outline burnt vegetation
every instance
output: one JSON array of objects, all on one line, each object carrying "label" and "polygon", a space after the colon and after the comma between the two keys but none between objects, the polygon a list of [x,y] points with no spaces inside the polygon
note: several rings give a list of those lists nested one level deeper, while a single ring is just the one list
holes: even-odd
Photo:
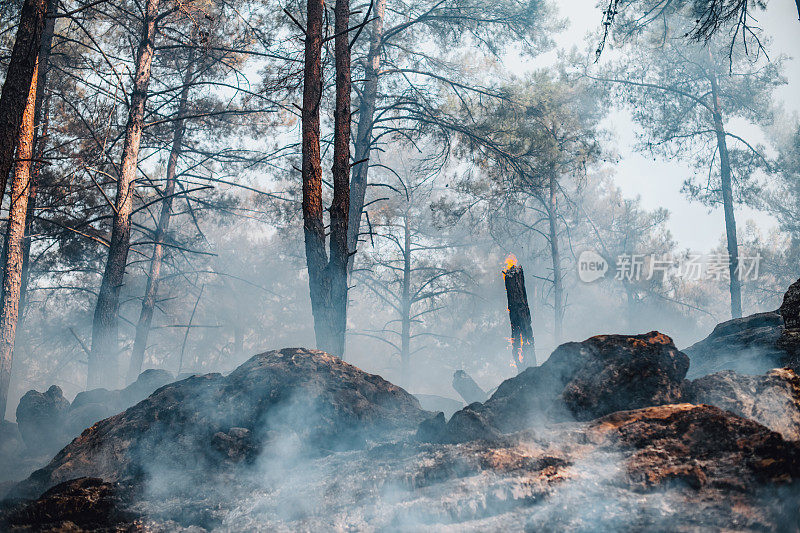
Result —
[{"label": "burnt vegetation", "polygon": [[469,531],[800,530],[800,136],[795,67],[785,43],[800,27],[800,0],[787,8],[772,0],[583,0],[591,25],[552,0],[175,0],[13,0],[0,4],[0,269],[0,531],[465,530]]}]

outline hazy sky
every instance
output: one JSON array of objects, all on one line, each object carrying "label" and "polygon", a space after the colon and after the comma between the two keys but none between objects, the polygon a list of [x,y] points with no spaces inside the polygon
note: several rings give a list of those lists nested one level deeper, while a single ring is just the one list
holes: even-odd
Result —
[{"label": "hazy sky", "polygon": [[[628,197],[640,195],[645,208],[666,207],[671,213],[669,226],[680,247],[703,252],[718,244],[724,233],[722,208],[711,210],[697,202],[691,202],[680,191],[683,182],[691,173],[689,166],[676,161],[655,160],[632,150],[635,141],[634,126],[624,114],[616,113],[610,119],[611,127],[616,135],[618,149],[624,157],[616,169],[616,181]],[[761,26],[773,40],[770,50],[773,57],[781,53],[791,57],[784,71],[789,83],[777,92],[778,99],[783,101],[787,112],[800,112],[800,62],[793,58],[800,55],[800,21],[798,21],[796,3],[792,0],[769,0],[767,11],[759,16]],[[570,27],[555,38],[558,46],[567,49],[577,46],[583,50],[585,37],[589,32],[598,35],[602,15],[596,0],[572,0],[560,3],[561,15],[569,19]],[[737,225],[741,228],[748,219],[755,220],[764,231],[775,225],[774,218],[741,206],[737,213]],[[540,66],[553,60],[556,54],[549,54],[527,64],[517,57],[509,57],[509,64],[517,63],[521,69],[527,66]],[[745,125],[732,124],[733,131],[749,138],[763,138],[761,132]]]}]

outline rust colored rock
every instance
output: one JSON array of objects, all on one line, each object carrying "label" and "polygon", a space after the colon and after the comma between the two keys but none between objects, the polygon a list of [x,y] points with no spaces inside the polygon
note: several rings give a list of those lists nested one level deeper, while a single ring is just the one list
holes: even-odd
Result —
[{"label": "rust colored rock", "polygon": [[779,433],[787,440],[800,440],[800,378],[793,370],[786,368],[770,370],[767,374],[758,376],[741,375],[731,371],[724,371],[697,379],[687,386],[687,401],[697,404],[710,404],[755,421]]},{"label": "rust colored rock", "polygon": [[646,489],[680,480],[697,489],[709,485],[737,487],[742,491],[756,491],[762,483],[783,483],[800,477],[800,447],[795,443],[785,441],[779,434],[757,423],[710,405],[675,404],[615,413],[594,422],[588,433],[595,432],[597,444],[613,444],[634,450],[628,462],[628,474],[632,482]]}]

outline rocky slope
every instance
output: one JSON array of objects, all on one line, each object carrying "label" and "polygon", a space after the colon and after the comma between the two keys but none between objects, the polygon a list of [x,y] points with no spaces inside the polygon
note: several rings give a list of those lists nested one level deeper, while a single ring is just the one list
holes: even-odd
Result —
[{"label": "rocky slope", "polygon": [[254,530],[287,531],[347,531],[407,530],[420,531],[509,530],[550,531],[570,529],[582,531],[735,529],[759,531],[797,528],[798,491],[795,483],[800,475],[800,448],[758,424],[711,406],[676,404],[615,413],[589,423],[567,423],[536,433],[520,432],[496,440],[447,445],[401,442],[310,458],[287,453],[278,461],[259,461],[249,469],[237,468],[213,472],[201,484],[170,487],[160,478],[138,486],[132,482],[116,483],[87,478],[58,485],[33,503],[11,505],[5,516],[6,528],[43,527],[64,528],[68,522],[81,528],[114,527],[120,530],[179,530],[192,527],[229,531]]},{"label": "rocky slope", "polygon": [[[486,402],[472,404],[449,419],[422,410],[416,399],[401,389],[321,351],[289,349],[257,355],[229,375],[196,376],[164,386],[142,402],[87,429],[47,465],[19,484],[1,514],[0,530],[88,530],[147,531],[212,529],[222,531],[375,530],[454,531],[474,530],[583,531],[654,530],[797,530],[800,499],[800,443],[796,441],[799,400],[796,375],[788,369],[757,377],[725,373],[689,382],[684,379],[690,361],[664,334],[655,332],[634,336],[606,335],[559,347],[547,363],[504,382]],[[721,408],[685,402],[716,402]]]}]

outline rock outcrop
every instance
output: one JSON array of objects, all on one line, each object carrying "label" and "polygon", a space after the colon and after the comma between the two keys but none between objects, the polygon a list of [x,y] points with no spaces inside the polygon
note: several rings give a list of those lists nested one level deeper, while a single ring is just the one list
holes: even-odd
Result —
[{"label": "rock outcrop", "polygon": [[732,371],[725,371],[709,375],[693,381],[686,386],[686,401],[698,404],[710,404],[755,421],[779,433],[787,440],[800,440],[800,378],[793,370],[787,368],[770,370],[766,375],[754,376],[742,375]]},{"label": "rock outcrop", "polygon": [[683,350],[690,357],[691,363],[688,375],[690,379],[699,377],[725,370],[733,370],[739,373],[755,375],[764,373],[774,368],[788,367],[800,373],[800,279],[790,286],[785,294],[781,307],[777,311],[759,313],[745,317],[731,320],[718,324],[709,336],[701,341]]},{"label": "rock outcrop", "polygon": [[274,449],[298,448],[294,452],[310,455],[363,447],[369,439],[391,440],[404,431],[410,432],[427,416],[414,397],[378,376],[366,373],[338,358],[319,351],[298,348],[269,352],[255,356],[226,376],[215,374],[196,376],[164,386],[145,400],[121,413],[93,425],[67,446],[47,465],[17,487],[17,494],[31,497],[59,483],[78,477],[96,477],[115,482],[146,476],[153,472],[178,472],[182,476],[192,472],[205,472],[230,461],[252,463],[259,455],[273,453]]},{"label": "rock outcrop", "polygon": [[157,389],[173,380],[172,374],[164,370],[149,369],[142,373],[134,383],[121,390],[96,389],[79,393],[71,403],[64,397],[60,388],[54,384],[44,394],[34,390],[28,391],[21,399],[16,411],[17,422],[29,456],[45,453],[54,453],[94,423],[120,412],[148,397]]},{"label": "rock outcrop", "polygon": [[746,374],[762,374],[773,368],[782,367],[787,353],[776,344],[784,331],[783,319],[778,312],[766,312],[731,320],[718,324],[707,338],[683,350],[689,356],[691,363],[687,376],[691,379],[726,370],[732,370]]},{"label": "rock outcrop", "polygon": [[454,414],[445,426],[440,427],[438,438],[434,420],[428,421],[420,438],[437,440],[443,442],[461,442],[478,438],[490,438],[498,434],[521,430],[549,421],[588,420],[621,410],[680,402],[683,396],[682,385],[689,363],[688,358],[676,348],[671,338],[656,331],[641,335],[605,335],[593,337],[582,342],[567,343],[557,348],[542,366],[528,368],[520,374],[503,382],[489,400],[483,403],[474,403]]},{"label": "rock outcrop", "polygon": [[55,452],[64,444],[63,428],[70,408],[70,403],[64,397],[61,388],[53,384],[44,394],[34,390],[28,391],[21,399],[16,410],[16,418],[20,434],[25,444],[32,454]]}]

